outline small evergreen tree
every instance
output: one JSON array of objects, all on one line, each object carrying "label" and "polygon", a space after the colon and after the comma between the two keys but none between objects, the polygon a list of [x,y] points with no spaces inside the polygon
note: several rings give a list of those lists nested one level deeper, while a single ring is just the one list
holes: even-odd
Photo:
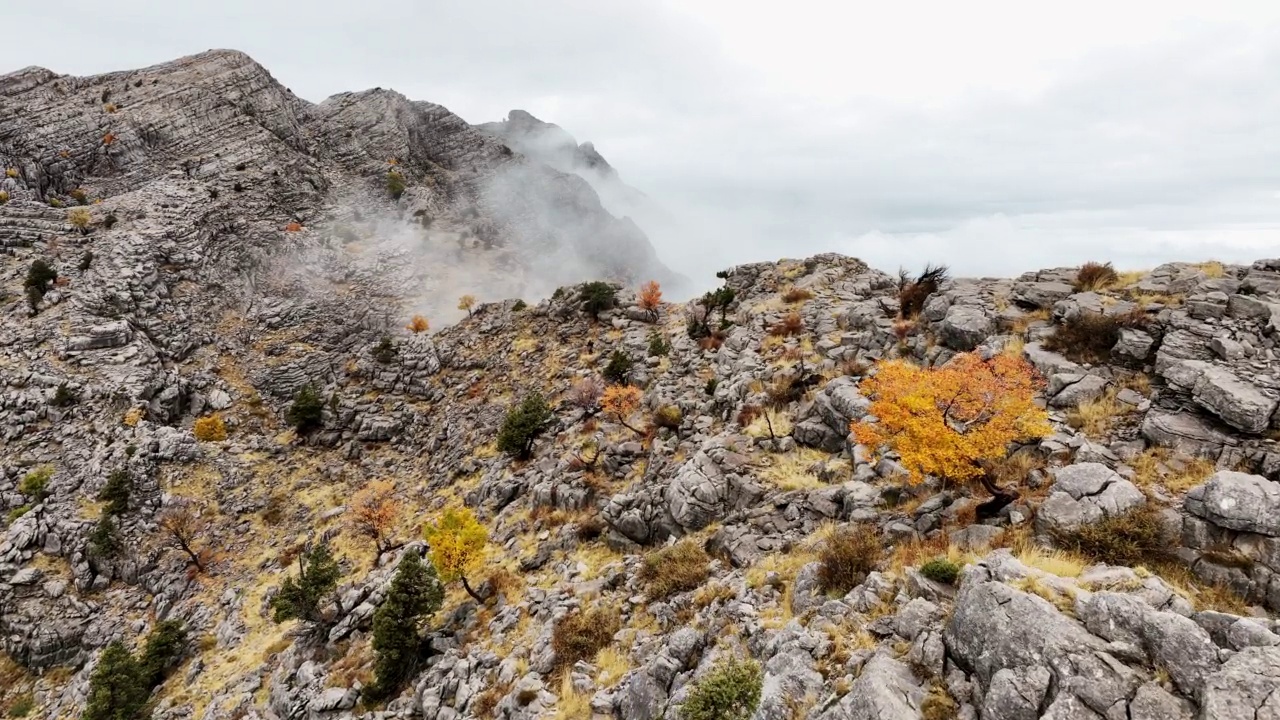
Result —
[{"label": "small evergreen tree", "polygon": [[82,720],[134,720],[146,702],[148,695],[139,664],[127,648],[120,641],[114,641],[106,647],[91,676],[88,698]]},{"label": "small evergreen tree", "polygon": [[300,432],[305,432],[321,426],[323,405],[322,401],[317,391],[311,384],[302,387],[297,393],[286,415],[286,419]]},{"label": "small evergreen tree", "polygon": [[629,381],[632,370],[634,366],[634,361],[627,354],[620,350],[614,350],[607,365],[602,374],[611,383],[620,385],[625,384]]},{"label": "small evergreen tree", "polygon": [[47,498],[49,494],[47,487],[49,481],[53,475],[54,469],[52,465],[44,465],[29,472],[24,476],[18,487],[19,492],[34,502],[40,502]]},{"label": "small evergreen tree", "polygon": [[296,618],[315,623],[320,620],[318,612],[322,598],[334,589],[340,576],[340,569],[327,544],[321,543],[299,558],[299,574],[296,580],[292,577],[287,578],[276,597],[271,601],[274,622],[281,622]]},{"label": "small evergreen tree", "polygon": [[107,559],[117,556],[124,547],[111,515],[104,512],[88,539],[90,556],[99,559]]},{"label": "small evergreen tree", "polygon": [[78,399],[78,394],[65,383],[59,385],[51,402],[53,406],[61,408],[74,404]]},{"label": "small evergreen tree", "polygon": [[48,291],[49,285],[57,279],[58,275],[57,271],[53,268],[43,259],[38,258],[32,262],[24,281],[24,288],[30,291],[34,289],[41,298]]},{"label": "small evergreen tree", "polygon": [[395,361],[398,354],[398,350],[389,336],[383,336],[373,350],[372,354],[375,360],[382,364],[389,364]]},{"label": "small evergreen tree", "polygon": [[406,188],[406,184],[404,176],[397,171],[392,170],[388,172],[386,180],[386,187],[388,192],[393,199],[399,200],[403,194]]},{"label": "small evergreen tree", "polygon": [[127,512],[131,491],[131,479],[127,470],[120,468],[110,474],[97,499],[106,503],[104,513],[110,515],[119,515]]},{"label": "small evergreen tree", "polygon": [[680,717],[684,720],[750,720],[759,704],[762,688],[762,673],[759,664],[749,659],[744,661],[736,658],[728,658],[717,663],[708,674],[694,683],[680,711]]},{"label": "small evergreen tree", "polygon": [[424,622],[439,609],[443,601],[443,588],[433,565],[422,563],[416,552],[407,552],[401,560],[386,599],[374,614],[372,646],[377,656],[375,667],[375,681],[366,690],[366,697],[375,700],[387,697],[394,693],[406,679],[415,673],[419,659],[421,640],[419,633]]},{"label": "small evergreen tree", "polygon": [[166,620],[157,624],[148,637],[139,662],[140,676],[148,689],[155,688],[163,682],[167,673],[185,654],[187,642],[187,634],[182,622],[175,620]]},{"label": "small evergreen tree", "polygon": [[655,331],[649,336],[648,355],[651,357],[656,357],[667,356],[670,352],[671,346],[660,332]]},{"label": "small evergreen tree", "polygon": [[534,393],[524,399],[520,405],[512,408],[508,413],[498,436],[498,450],[519,458],[529,457],[535,439],[542,433],[550,422],[552,411],[540,393]]},{"label": "small evergreen tree", "polygon": [[600,312],[613,308],[616,301],[616,288],[610,284],[605,282],[596,281],[584,284],[580,292],[580,296],[583,302],[583,309],[596,320]]}]

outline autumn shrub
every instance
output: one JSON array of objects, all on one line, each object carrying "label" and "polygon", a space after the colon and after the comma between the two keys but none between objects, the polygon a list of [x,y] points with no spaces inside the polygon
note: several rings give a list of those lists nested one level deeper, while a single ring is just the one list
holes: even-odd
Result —
[{"label": "autumn shrub", "polygon": [[1084,524],[1073,530],[1061,530],[1052,534],[1055,544],[1077,552],[1096,561],[1114,565],[1131,565],[1156,563],[1169,556],[1171,549],[1167,542],[1160,513],[1152,503],[1146,503],[1123,514],[1107,517],[1097,522]]},{"label": "autumn shrub", "polygon": [[790,304],[800,303],[813,298],[814,294],[810,289],[791,287],[782,293],[781,298],[785,303]]},{"label": "autumn shrub", "polygon": [[710,572],[710,558],[704,550],[692,540],[686,539],[671,546],[650,553],[644,557],[639,577],[650,600],[661,600],[673,594],[695,589],[706,580]]},{"label": "autumn shrub", "polygon": [[588,542],[599,538],[608,528],[606,522],[597,514],[592,514],[579,520],[576,524],[576,529],[575,533],[578,539],[583,542]]},{"label": "autumn shrub", "polygon": [[825,542],[819,554],[818,582],[823,592],[828,594],[843,595],[862,583],[883,557],[883,549],[876,529],[868,524],[838,529]]},{"label": "autumn shrub", "polygon": [[658,282],[650,280],[640,288],[637,299],[638,306],[648,314],[651,319],[657,319],[662,300],[662,292]]},{"label": "autumn shrub", "polygon": [[798,312],[792,311],[785,316],[777,323],[770,328],[769,333],[776,337],[782,337],[795,336],[802,333],[804,329],[804,324],[801,316]]},{"label": "autumn shrub", "polygon": [[595,281],[586,283],[581,286],[579,294],[583,310],[594,319],[598,318],[599,313],[611,309],[615,306],[617,290],[614,286],[606,282]]},{"label": "autumn shrub", "polygon": [[540,393],[533,393],[525,398],[521,404],[510,409],[499,432],[497,440],[499,450],[517,458],[528,458],[534,442],[550,423],[552,415],[550,408]]},{"label": "autumn shrub", "polygon": [[469,508],[448,509],[432,523],[426,524],[422,530],[430,548],[430,558],[441,580],[446,583],[460,580],[465,591],[478,602],[484,601],[470,586],[466,577],[479,563],[488,539],[488,532]]},{"label": "autumn shrub", "polygon": [[1075,292],[1097,291],[1105,288],[1115,283],[1118,279],[1118,275],[1110,262],[1106,263],[1086,262],[1078,271],[1073,286]]},{"label": "autumn shrub", "polygon": [[286,413],[286,419],[300,432],[305,432],[321,426],[323,417],[323,403],[317,390],[309,383],[298,390],[290,407]]},{"label": "autumn shrub", "polygon": [[476,303],[476,298],[472,295],[467,294],[460,297],[457,307],[458,309],[466,311],[469,318],[472,314],[472,310]]},{"label": "autumn shrub", "polygon": [[898,283],[899,295],[899,317],[906,319],[914,319],[921,313],[928,298],[937,291],[941,285],[949,279],[949,269],[944,265],[935,266],[926,264],[925,270],[913,279],[905,270],[900,270]]},{"label": "autumn shrub", "polygon": [[68,193],[69,196],[82,206],[89,204],[89,200],[87,192],[81,188],[75,188]]},{"label": "autumn shrub", "polygon": [[354,533],[367,538],[373,542],[376,554],[380,555],[394,546],[392,535],[400,521],[402,505],[394,499],[394,486],[391,482],[383,480],[371,480],[352,496],[349,506],[347,521]]},{"label": "autumn shrub", "polygon": [[423,315],[414,315],[406,326],[406,329],[413,333],[417,334],[429,330],[429,322]]},{"label": "autumn shrub", "polygon": [[580,661],[592,662],[599,651],[611,643],[614,635],[621,628],[621,619],[617,607],[607,606],[600,606],[589,609],[571,612],[555,625],[551,642],[555,653],[556,667],[560,669],[568,668]]},{"label": "autumn shrub", "polygon": [[961,565],[945,557],[939,557],[930,560],[920,566],[919,571],[925,577],[936,582],[953,585],[959,576],[961,569]]},{"label": "autumn shrub", "polygon": [[635,362],[631,357],[621,350],[614,350],[602,374],[607,381],[614,384],[625,384],[629,381]]},{"label": "autumn shrub", "polygon": [[4,175],[8,178],[15,178],[19,177],[19,172],[18,168],[7,168]]},{"label": "autumn shrub", "polygon": [[193,425],[193,433],[198,440],[203,441],[221,441],[227,439],[227,433],[224,422],[218,414],[212,414],[196,420]]},{"label": "autumn shrub", "polygon": [[1044,348],[1062,354],[1072,361],[1093,364],[1104,362],[1109,358],[1112,348],[1120,338],[1120,331],[1125,328],[1143,328],[1147,322],[1141,310],[1122,315],[1109,315],[1091,312],[1081,312],[1055,326],[1052,334],[1043,341]]},{"label": "autumn shrub", "polygon": [[693,683],[686,699],[680,709],[681,720],[748,720],[753,717],[759,704],[762,691],[763,675],[761,668],[754,660],[742,660],[732,657],[720,661],[704,676]]},{"label": "autumn shrub", "polygon": [[296,232],[300,232],[303,228],[300,222],[295,221],[291,221],[285,226],[284,231],[293,233]]},{"label": "autumn shrub", "polygon": [[641,433],[639,429],[629,424],[628,420],[639,408],[642,401],[643,393],[639,388],[628,385],[613,385],[606,389],[602,396],[601,406],[604,413],[615,421],[634,432]]},{"label": "autumn shrub", "polygon": [[6,191],[0,191],[0,205],[6,204],[10,199],[10,194]]},{"label": "autumn shrub", "polygon": [[963,353],[941,367],[922,368],[898,359],[879,363],[877,372],[860,383],[861,392],[874,399],[868,411],[877,422],[855,421],[850,426],[858,442],[872,448],[888,447],[896,451],[912,482],[920,483],[926,475],[959,482],[978,480],[993,494],[1006,494],[991,478],[987,465],[1004,457],[1011,442],[1044,437],[1051,432],[1046,411],[1035,404],[1034,392],[1041,383],[1034,369],[1025,359],[1003,353],[986,359],[975,353]]}]

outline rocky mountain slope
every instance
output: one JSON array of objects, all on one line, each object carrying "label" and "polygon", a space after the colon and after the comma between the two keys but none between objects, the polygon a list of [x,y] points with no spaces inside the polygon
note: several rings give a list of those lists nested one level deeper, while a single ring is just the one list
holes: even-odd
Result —
[{"label": "rocky mountain slope", "polygon": [[[1263,718],[1280,716],[1280,413],[1280,263],[1168,265],[1079,289],[1077,268],[1045,270],[1013,279],[949,280],[929,295],[916,319],[901,320],[898,279],[836,254],[730,268],[705,338],[691,337],[704,312],[697,304],[642,308],[632,282],[601,303],[599,286],[573,285],[525,302],[490,292],[454,325],[415,333],[413,312],[452,305],[487,273],[523,272],[540,242],[577,242],[534,235],[487,198],[483,174],[512,163],[562,189],[584,185],[505,151],[441,109],[377,90],[307,106],[241,54],[212,53],[144,71],[79,80],[32,69],[0,78],[1,207],[0,492],[8,516],[0,544],[0,702],[11,715],[80,718],[112,640],[137,650],[169,620],[187,629],[175,665],[157,678],[145,712],[151,718],[682,718],[711,681],[754,698],[752,718]],[[876,460],[849,432],[871,405],[859,388],[885,358],[938,366],[964,351],[1024,357],[1038,369],[1053,434],[1017,448],[991,470],[1017,496],[998,504],[978,485],[909,480],[892,454]],[[389,699],[363,698],[375,675],[374,623],[402,557],[428,553],[423,528],[454,508],[470,508],[488,532],[468,588],[454,580],[423,633],[419,664]],[[338,583],[307,620],[273,620],[275,602],[318,546],[337,557]],[[550,418],[527,458],[512,458],[497,441],[509,411],[537,392],[548,400]],[[372,482],[390,489],[377,544],[353,521]],[[620,414],[601,407],[596,377],[642,389],[638,408]],[[435,246],[489,219],[502,231],[493,248]],[[453,278],[423,257],[464,261],[477,278]],[[388,158],[408,181],[398,204],[387,197]],[[833,577],[833,553],[851,548],[858,571]],[[510,193],[542,196],[544,184],[517,183]],[[758,663],[726,676],[730,658]]]}]

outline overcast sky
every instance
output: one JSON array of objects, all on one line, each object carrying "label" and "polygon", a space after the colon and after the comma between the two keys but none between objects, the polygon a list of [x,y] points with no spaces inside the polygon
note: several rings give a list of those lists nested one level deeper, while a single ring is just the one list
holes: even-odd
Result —
[{"label": "overcast sky", "polygon": [[8,31],[0,48],[0,73],[33,64],[76,75],[133,68],[220,46],[246,50],[296,93],[315,102],[336,92],[379,86],[445,105],[472,123],[501,119],[519,107],[594,143],[628,183],[654,197],[684,222],[685,231],[654,240],[667,263],[696,277],[735,263],[839,250],[888,270],[946,261],[958,274],[995,275],[1104,258],[1131,269],[1176,259],[1250,260],[1280,254],[1280,2],[1156,1],[1043,3],[1035,2],[861,2],[686,0],[635,2],[584,0],[410,2],[225,0],[219,3],[63,0],[57,3],[7,3],[1,17]]}]

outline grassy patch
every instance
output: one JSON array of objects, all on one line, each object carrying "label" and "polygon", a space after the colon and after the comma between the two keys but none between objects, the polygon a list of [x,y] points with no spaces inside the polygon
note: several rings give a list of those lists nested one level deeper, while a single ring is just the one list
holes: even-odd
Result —
[{"label": "grassy patch", "polygon": [[1118,419],[1132,412],[1134,408],[1117,400],[1117,388],[1110,387],[1095,399],[1082,402],[1067,412],[1067,421],[1069,425],[1091,437],[1104,437],[1111,429]]},{"label": "grassy patch", "polygon": [[710,558],[704,550],[692,541],[685,539],[672,546],[650,553],[644,558],[639,577],[645,587],[647,595],[653,600],[660,600],[676,593],[696,589],[705,581],[710,572]]},{"label": "grassy patch", "polygon": [[1124,514],[1105,518],[1098,522],[1084,525],[1074,530],[1055,533],[1054,540],[1059,544],[1089,558],[1112,565],[1129,565],[1161,559],[1167,555],[1169,549],[1163,538],[1163,529],[1159,513],[1149,502]]}]

